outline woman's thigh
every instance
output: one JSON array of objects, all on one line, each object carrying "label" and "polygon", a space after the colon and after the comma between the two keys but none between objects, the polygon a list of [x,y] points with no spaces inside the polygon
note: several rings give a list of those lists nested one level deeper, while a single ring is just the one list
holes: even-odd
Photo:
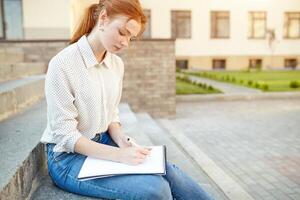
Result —
[{"label": "woman's thigh", "polygon": [[[52,153],[53,146],[49,145],[48,148],[48,165],[49,173],[54,183],[59,187],[67,191],[83,195],[97,197],[112,199],[172,199],[169,183],[162,176],[156,175],[127,175],[110,177],[95,179],[84,181],[79,181],[77,178],[82,165],[86,158],[87,157],[76,153]],[[108,135],[104,134],[97,142],[114,146],[116,145]]]},{"label": "woman's thigh", "polygon": [[166,179],[161,176],[157,175],[126,175],[102,178],[95,179],[83,181],[79,181],[77,177],[83,162],[84,162],[84,157],[77,154],[72,157],[66,158],[61,163],[56,160],[52,161],[51,167],[49,170],[50,175],[57,186],[67,191],[83,195],[88,196],[112,199],[158,199],[172,199],[171,191],[169,184]]}]

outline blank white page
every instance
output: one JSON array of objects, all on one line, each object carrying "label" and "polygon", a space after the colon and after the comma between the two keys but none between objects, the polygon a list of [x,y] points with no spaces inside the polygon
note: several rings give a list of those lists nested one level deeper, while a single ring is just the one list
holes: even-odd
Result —
[{"label": "blank white page", "polygon": [[81,180],[89,180],[89,179],[105,177],[109,176],[125,174],[165,174],[165,146],[151,146],[152,150],[150,155],[146,159],[144,163],[137,165],[130,165],[106,160],[98,159],[87,157],[79,173],[78,178]]}]

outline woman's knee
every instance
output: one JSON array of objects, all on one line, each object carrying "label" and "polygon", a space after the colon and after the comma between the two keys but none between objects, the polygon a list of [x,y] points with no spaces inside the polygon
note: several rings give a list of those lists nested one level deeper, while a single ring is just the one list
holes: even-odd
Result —
[{"label": "woman's knee", "polygon": [[148,184],[145,184],[141,190],[139,192],[139,196],[141,196],[137,199],[144,199],[151,200],[155,199],[160,200],[173,200],[170,187],[167,181],[162,177],[157,177],[158,180]]}]

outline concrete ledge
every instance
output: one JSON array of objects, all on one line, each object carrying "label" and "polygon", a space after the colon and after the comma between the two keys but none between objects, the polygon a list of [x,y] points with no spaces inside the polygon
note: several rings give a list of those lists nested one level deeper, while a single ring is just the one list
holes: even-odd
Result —
[{"label": "concrete ledge", "polygon": [[17,113],[21,111],[26,107],[32,105],[39,100],[44,97],[44,80],[45,82],[44,76],[38,76],[26,78],[19,80],[7,82],[0,85],[0,121],[7,118],[12,115]]},{"label": "concrete ledge", "polygon": [[18,63],[10,64],[6,63],[8,64],[1,64],[0,75],[0,82],[2,82],[28,76],[41,74],[45,74],[47,69],[47,65],[44,63]]},{"label": "concrete ledge", "polygon": [[37,178],[40,172],[45,171],[45,163],[44,145],[40,143],[32,150],[32,151],[26,159],[22,163],[14,175],[9,181],[5,187],[1,189],[0,198],[1,200],[22,199],[26,199],[29,194],[30,193],[33,181]]},{"label": "concrete ledge", "polygon": [[0,49],[0,63],[14,63],[23,62],[25,57],[24,53],[20,48],[9,46],[5,48],[4,48],[3,44]]},{"label": "concrete ledge", "polygon": [[221,94],[201,95],[177,95],[176,97],[176,101],[177,103],[182,102],[197,102],[218,101],[228,101],[253,100],[260,100],[281,99],[300,99],[300,92],[267,92],[267,93],[247,94]]},{"label": "concrete ledge", "polygon": [[46,107],[46,101],[42,101],[37,104],[29,108],[25,111],[9,119],[0,122],[0,151],[3,158],[0,167],[1,174],[0,175],[0,199],[25,199],[31,190],[33,180],[39,176],[39,172],[42,172],[44,168],[45,160],[43,145],[39,144],[40,139],[42,132],[45,127],[46,117],[45,113]]}]

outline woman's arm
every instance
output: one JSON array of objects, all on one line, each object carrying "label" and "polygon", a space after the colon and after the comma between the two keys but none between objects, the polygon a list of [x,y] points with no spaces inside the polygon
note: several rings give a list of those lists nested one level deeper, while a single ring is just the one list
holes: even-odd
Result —
[{"label": "woman's arm", "polygon": [[98,143],[91,140],[83,136],[81,136],[77,141],[74,148],[75,152],[88,156],[101,159],[109,160],[117,162],[127,163],[128,164],[135,165],[143,163],[146,158],[150,153],[150,149],[149,149],[142,147],[138,147],[132,146],[121,148],[111,146]]},{"label": "woman's arm", "polygon": [[130,143],[127,142],[127,136],[123,133],[122,128],[120,124],[121,123],[115,122],[111,122],[108,128],[109,133],[111,137],[118,146],[121,147],[121,148],[130,146]]},{"label": "woman's arm", "polygon": [[79,138],[75,144],[74,151],[81,154],[92,157],[101,159],[110,160],[117,162],[120,162],[120,157],[121,151],[120,153],[120,148],[112,146],[106,145],[99,143],[93,141],[83,136]]}]

